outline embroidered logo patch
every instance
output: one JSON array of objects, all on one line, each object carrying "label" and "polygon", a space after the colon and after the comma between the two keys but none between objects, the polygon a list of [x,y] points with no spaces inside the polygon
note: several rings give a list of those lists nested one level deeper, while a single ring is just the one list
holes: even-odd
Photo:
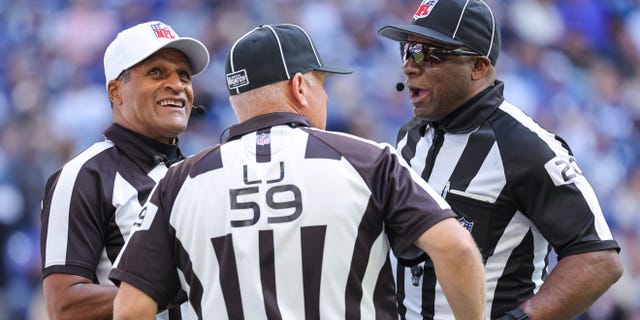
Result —
[{"label": "embroidered logo patch", "polygon": [[232,90],[249,84],[249,80],[245,69],[241,70],[227,74],[227,84],[229,89]]},{"label": "embroidered logo patch", "polygon": [[270,144],[270,133],[258,133],[256,137],[256,143],[258,146],[262,146]]}]

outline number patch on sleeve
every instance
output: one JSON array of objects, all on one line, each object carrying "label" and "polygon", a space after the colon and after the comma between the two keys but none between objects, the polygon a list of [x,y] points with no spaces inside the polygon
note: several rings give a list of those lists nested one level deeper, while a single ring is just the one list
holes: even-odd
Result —
[{"label": "number patch on sleeve", "polygon": [[143,207],[136,218],[135,222],[133,224],[133,231],[148,230],[156,214],[157,210],[157,206],[150,202],[148,202],[145,207]]},{"label": "number patch on sleeve", "polygon": [[562,157],[556,156],[550,160],[545,164],[545,168],[550,177],[555,185],[558,186],[575,182],[575,179],[582,176],[582,171],[579,167],[576,160],[572,157]]}]

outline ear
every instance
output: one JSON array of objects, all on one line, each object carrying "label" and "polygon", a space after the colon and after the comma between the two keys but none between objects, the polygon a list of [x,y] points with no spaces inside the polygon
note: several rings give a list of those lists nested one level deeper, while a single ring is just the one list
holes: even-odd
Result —
[{"label": "ear", "polygon": [[302,74],[298,72],[290,79],[289,86],[290,92],[293,99],[297,108],[305,109],[309,108],[309,103],[307,99],[307,95],[309,89],[305,79]]},{"label": "ear", "polygon": [[472,80],[478,80],[484,78],[488,73],[491,67],[491,64],[490,60],[486,57],[474,57],[474,60],[472,68]]},{"label": "ear", "polygon": [[112,105],[118,105],[122,104],[121,90],[120,81],[116,80],[110,80],[108,83],[107,87],[107,91],[109,96],[109,100],[111,101]]}]

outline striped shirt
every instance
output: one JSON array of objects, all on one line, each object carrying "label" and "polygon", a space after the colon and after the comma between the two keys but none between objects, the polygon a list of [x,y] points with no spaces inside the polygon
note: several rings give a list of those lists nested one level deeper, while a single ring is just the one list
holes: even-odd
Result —
[{"label": "striped shirt", "polygon": [[43,267],[42,279],[53,273],[61,273],[82,276],[98,284],[113,285],[107,276],[113,262],[117,256],[130,232],[134,221],[153,188],[168,170],[172,157],[174,161],[184,159],[176,145],[166,145],[152,140],[118,125],[114,124],[104,131],[105,140],[94,144],[71,160],[51,176],[47,181],[42,206],[41,255]]},{"label": "striped shirt", "polygon": [[392,146],[375,143],[346,134],[314,129],[305,117],[289,113],[275,113],[256,117],[230,128],[228,140],[221,145],[209,148],[171,168],[152,195],[111,274],[112,279],[127,282],[146,293],[163,307],[180,287],[188,292],[191,306],[190,318],[209,319],[397,319],[395,289],[388,252],[391,248],[400,256],[410,259],[422,253],[413,244],[421,234],[437,222],[455,216],[446,202],[401,160]]},{"label": "striped shirt", "polygon": [[[560,259],[570,255],[620,247],[613,239],[593,190],[581,171],[567,144],[559,137],[547,131],[516,107],[503,99],[503,82],[497,81],[495,85],[438,123],[434,123],[413,119],[400,130],[397,147],[405,160],[436,190],[444,197],[458,215],[459,222],[471,232],[483,255],[487,280],[486,318],[495,319],[519,305],[537,292],[546,277],[550,250],[554,249]],[[410,269],[394,262],[398,287],[400,319],[453,319],[453,314],[435,277],[432,263],[428,261]]]}]

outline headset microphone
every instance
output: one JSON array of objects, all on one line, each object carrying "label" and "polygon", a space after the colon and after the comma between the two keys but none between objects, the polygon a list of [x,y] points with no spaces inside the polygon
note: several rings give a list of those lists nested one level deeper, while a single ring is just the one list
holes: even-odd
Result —
[{"label": "headset microphone", "polygon": [[398,82],[395,87],[398,92],[400,92],[404,90],[405,86],[404,82]]},{"label": "headset microphone", "polygon": [[205,114],[206,110],[206,108],[204,106],[200,105],[193,105],[192,110],[194,110],[200,115],[201,115]]}]

